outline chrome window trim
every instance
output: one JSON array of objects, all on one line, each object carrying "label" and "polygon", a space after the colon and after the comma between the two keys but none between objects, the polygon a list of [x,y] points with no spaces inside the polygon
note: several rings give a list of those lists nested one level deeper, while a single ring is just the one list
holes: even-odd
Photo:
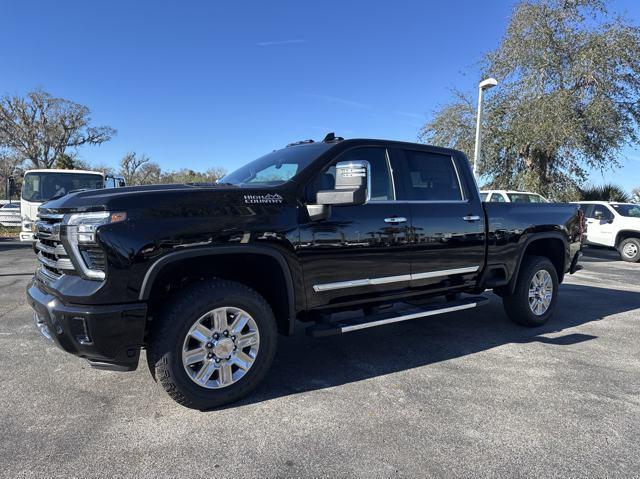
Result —
[{"label": "chrome window trim", "polygon": [[392,194],[393,196],[392,200],[387,200],[394,203],[398,201],[397,198],[393,167],[392,167],[391,163],[388,148],[385,148],[385,155],[387,164],[387,168],[391,179],[392,190]]},{"label": "chrome window trim", "polygon": [[456,162],[453,156],[451,156],[450,159],[453,165],[454,169],[458,182],[459,189],[461,200],[462,201],[469,200],[465,196],[460,176]]},{"label": "chrome window trim", "polygon": [[322,292],[355,287],[367,286],[385,284],[397,282],[418,280],[452,275],[457,274],[473,273],[479,271],[479,266],[472,266],[468,267],[411,274],[384,277],[368,279],[370,278],[319,284],[313,286],[314,292]]}]

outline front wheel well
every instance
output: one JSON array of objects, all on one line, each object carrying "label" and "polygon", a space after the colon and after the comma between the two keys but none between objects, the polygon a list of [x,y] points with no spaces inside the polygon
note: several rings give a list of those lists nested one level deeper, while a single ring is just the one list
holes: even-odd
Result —
[{"label": "front wheel well", "polygon": [[244,284],[259,293],[270,305],[275,315],[278,331],[284,334],[288,334],[290,325],[290,313],[291,301],[287,279],[280,263],[274,258],[265,254],[243,253],[198,256],[178,260],[168,264],[162,268],[155,278],[148,299],[149,313],[152,318],[154,313],[159,310],[169,297],[178,294],[181,289],[195,282],[209,280],[215,278],[224,279]]}]

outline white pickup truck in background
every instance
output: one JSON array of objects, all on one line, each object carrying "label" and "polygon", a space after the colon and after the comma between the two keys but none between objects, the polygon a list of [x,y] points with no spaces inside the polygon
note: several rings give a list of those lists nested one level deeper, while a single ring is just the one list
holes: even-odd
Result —
[{"label": "white pickup truck in background", "polygon": [[587,225],[586,240],[587,244],[616,248],[619,252],[622,259],[629,262],[640,262],[640,205],[635,204],[599,201],[582,201],[578,203],[586,218]]}]

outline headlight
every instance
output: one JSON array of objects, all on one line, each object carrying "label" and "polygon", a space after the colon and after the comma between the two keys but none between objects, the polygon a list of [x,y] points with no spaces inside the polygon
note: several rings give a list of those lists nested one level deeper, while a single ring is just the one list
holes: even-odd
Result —
[{"label": "headlight", "polygon": [[105,270],[106,262],[104,259],[104,253],[96,241],[96,233],[98,228],[102,225],[124,221],[127,216],[124,212],[117,213],[105,212],[93,212],[89,213],[80,213],[68,215],[65,219],[66,231],[66,238],[76,263],[85,277],[92,279],[101,280],[105,278]]}]

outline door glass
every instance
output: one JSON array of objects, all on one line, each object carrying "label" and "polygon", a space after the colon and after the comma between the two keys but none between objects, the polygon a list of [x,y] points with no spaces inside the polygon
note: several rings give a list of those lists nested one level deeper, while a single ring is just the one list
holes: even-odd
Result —
[{"label": "door glass", "polygon": [[500,193],[493,193],[491,197],[490,202],[505,202],[505,200],[502,194]]},{"label": "door glass", "polygon": [[407,171],[406,182],[406,198],[401,199],[417,201],[459,201],[463,199],[457,174],[452,157],[445,155],[428,152],[405,150]]},{"label": "door glass", "polygon": [[[388,162],[386,148],[366,147],[364,148],[358,148],[347,152],[336,159],[336,162],[351,161],[367,161],[370,166],[370,182],[371,186],[369,194],[371,202],[394,200],[394,191]],[[335,186],[335,163],[316,176],[307,189],[307,201],[315,201],[316,193],[321,190],[333,189]]]},{"label": "door glass", "polygon": [[612,219],[613,219],[613,213],[610,212],[605,206],[601,205],[594,205],[592,216],[594,218],[599,214],[597,213],[601,213],[601,221],[608,221]]}]

